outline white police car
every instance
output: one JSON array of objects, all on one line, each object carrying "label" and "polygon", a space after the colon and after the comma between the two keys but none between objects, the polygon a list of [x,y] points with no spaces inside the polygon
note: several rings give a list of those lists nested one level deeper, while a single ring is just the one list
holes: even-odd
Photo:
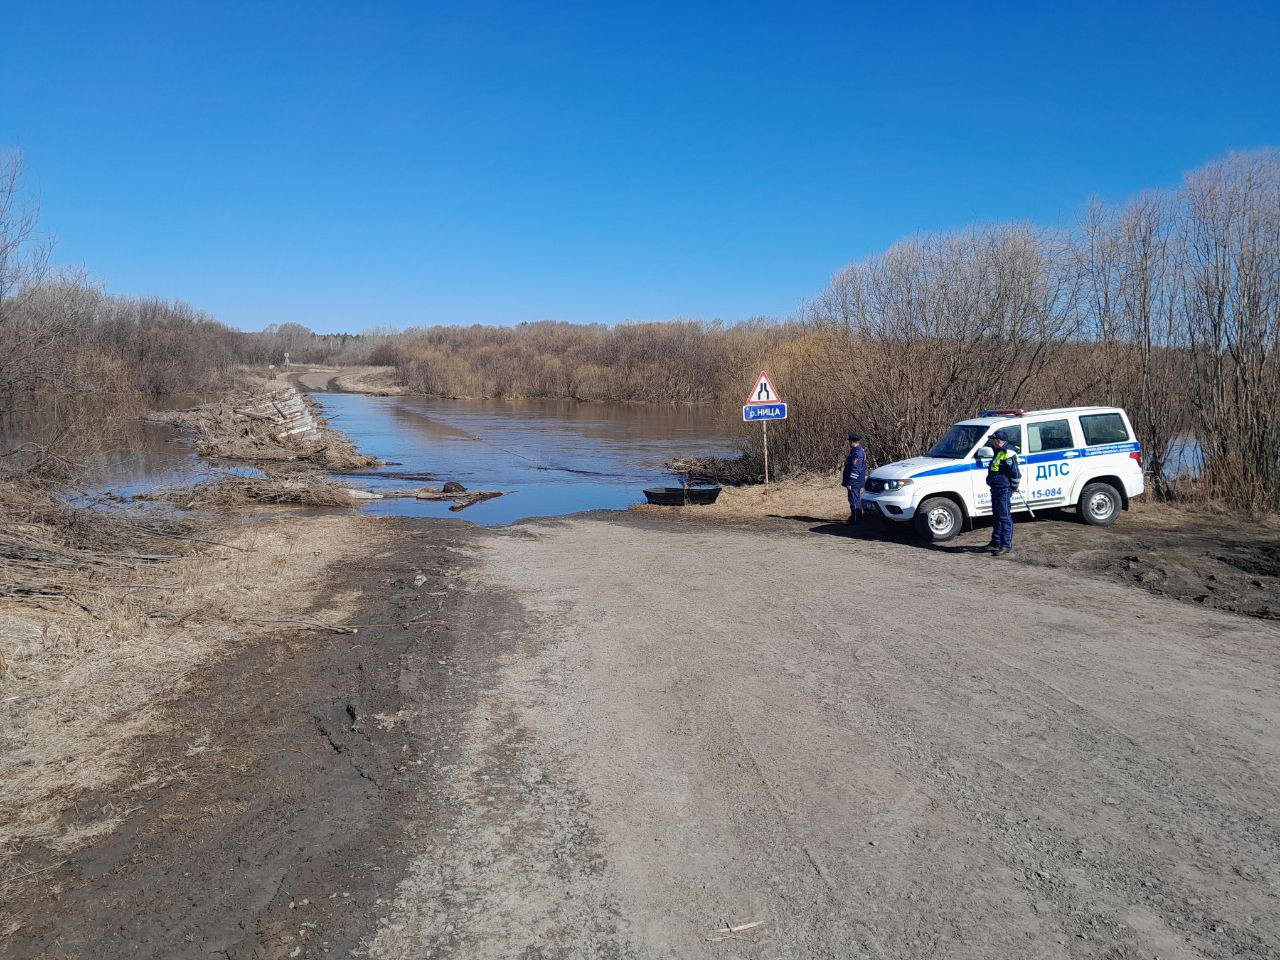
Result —
[{"label": "white police car", "polygon": [[1142,452],[1124,410],[1115,407],[1077,407],[1047,410],[990,410],[955,424],[927,455],[877,467],[868,477],[862,499],[864,509],[877,512],[892,522],[913,522],[919,537],[932,542],[946,541],[972,525],[973,518],[991,515],[991,496],[985,480],[993,453],[987,439],[997,430],[1003,430],[1018,454],[1022,480],[1012,502],[1013,511],[1049,507],[1076,506],[1085,523],[1109,526],[1144,488]]}]

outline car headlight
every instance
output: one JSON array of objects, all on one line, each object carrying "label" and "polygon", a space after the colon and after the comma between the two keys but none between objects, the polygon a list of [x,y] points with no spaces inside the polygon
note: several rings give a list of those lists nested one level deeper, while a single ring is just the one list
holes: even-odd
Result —
[{"label": "car headlight", "polygon": [[891,479],[885,481],[885,490],[890,491],[897,490],[912,484],[914,482],[910,479],[899,479],[897,480]]}]

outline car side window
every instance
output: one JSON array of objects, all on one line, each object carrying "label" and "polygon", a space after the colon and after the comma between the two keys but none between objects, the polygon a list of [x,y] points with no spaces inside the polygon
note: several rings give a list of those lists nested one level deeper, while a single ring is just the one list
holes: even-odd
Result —
[{"label": "car side window", "polygon": [[1060,419],[1028,424],[1027,428],[1029,441],[1028,452],[1034,453],[1074,448],[1069,419]]},{"label": "car side window", "polygon": [[1128,442],[1131,438],[1126,425],[1119,413],[1109,413],[1105,414],[1081,415],[1080,420],[1086,446],[1103,444]]},{"label": "car side window", "polygon": [[[1012,424],[1000,424],[991,433],[1002,432],[1009,438],[1008,442],[1014,448],[1014,452],[1019,453],[1023,452],[1022,435],[1022,425],[1016,423]],[[983,445],[990,446],[991,438],[989,434],[983,441]]]}]

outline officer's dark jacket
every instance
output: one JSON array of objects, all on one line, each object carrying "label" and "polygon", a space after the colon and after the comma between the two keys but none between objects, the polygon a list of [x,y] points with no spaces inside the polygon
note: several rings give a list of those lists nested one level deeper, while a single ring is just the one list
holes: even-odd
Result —
[{"label": "officer's dark jacket", "polygon": [[1012,447],[1007,445],[995,453],[989,465],[986,480],[988,486],[992,488],[1016,488],[1022,479],[1016,452]]},{"label": "officer's dark jacket", "polygon": [[865,483],[867,473],[865,448],[860,444],[858,446],[851,448],[845,462],[842,479],[842,486],[862,487]]}]

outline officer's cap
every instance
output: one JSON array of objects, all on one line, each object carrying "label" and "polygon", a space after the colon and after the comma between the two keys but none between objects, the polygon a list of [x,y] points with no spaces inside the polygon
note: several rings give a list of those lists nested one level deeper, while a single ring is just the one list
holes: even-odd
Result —
[{"label": "officer's cap", "polygon": [[998,430],[991,435],[990,439],[997,439],[1006,443],[1011,442],[1009,433],[1004,430]]},{"label": "officer's cap", "polygon": [[848,435],[848,440],[852,442],[855,441],[859,441],[859,442],[863,439],[861,435],[855,432],[850,432]]}]

